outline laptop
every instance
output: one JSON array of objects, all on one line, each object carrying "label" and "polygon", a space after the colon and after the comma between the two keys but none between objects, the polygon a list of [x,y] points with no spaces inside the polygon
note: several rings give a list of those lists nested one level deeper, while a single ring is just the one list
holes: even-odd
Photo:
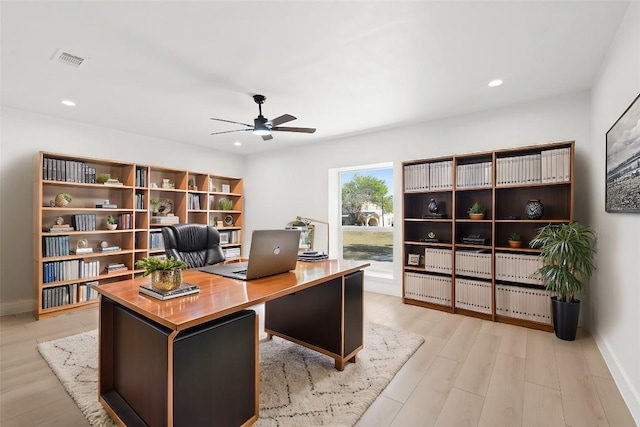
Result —
[{"label": "laptop", "polygon": [[251,280],[287,272],[296,268],[298,250],[301,230],[253,230],[248,262],[243,262],[208,266],[196,268],[201,271],[226,277],[242,280]]}]

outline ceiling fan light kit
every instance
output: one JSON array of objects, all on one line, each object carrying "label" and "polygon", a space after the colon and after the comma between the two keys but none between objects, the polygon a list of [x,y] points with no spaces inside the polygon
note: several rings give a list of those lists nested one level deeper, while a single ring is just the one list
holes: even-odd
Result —
[{"label": "ceiling fan light kit", "polygon": [[303,133],[313,133],[317,130],[314,128],[288,127],[281,127],[278,125],[286,123],[297,119],[294,116],[287,114],[282,115],[272,120],[269,120],[262,115],[261,106],[267,98],[264,95],[257,94],[252,96],[259,108],[259,115],[254,120],[253,126],[245,123],[216,118],[210,118],[213,120],[242,125],[248,127],[245,129],[241,129],[210,133],[214,135],[234,132],[247,131],[252,131],[253,134],[261,136],[265,141],[267,140],[274,139],[270,132],[277,131]]}]

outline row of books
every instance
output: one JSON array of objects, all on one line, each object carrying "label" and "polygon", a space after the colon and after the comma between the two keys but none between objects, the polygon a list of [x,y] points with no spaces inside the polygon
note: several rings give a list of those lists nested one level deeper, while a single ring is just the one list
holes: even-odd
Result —
[{"label": "row of books", "polygon": [[94,287],[98,285],[99,281],[90,281],[92,282],[78,283],[45,288],[42,291],[42,308],[45,309],[82,302],[94,300],[98,298],[98,293]]},{"label": "row of books", "polygon": [[123,213],[119,215],[118,216],[118,227],[123,230],[134,229],[135,224],[134,217],[132,213]]},{"label": "row of books", "polygon": [[164,249],[164,241],[162,232],[158,231],[159,232],[151,232],[149,235],[149,248],[152,249]]},{"label": "row of books", "polygon": [[541,153],[521,156],[515,156],[500,158],[496,159],[496,185],[505,185],[560,182],[566,182],[570,180],[571,165],[570,164],[570,148],[562,148],[542,151]]},{"label": "row of books", "polygon": [[175,215],[171,214],[166,215],[168,216],[152,216],[151,219],[151,223],[154,224],[178,224],[179,222],[179,217]]},{"label": "row of books", "polygon": [[74,280],[75,279],[98,276],[99,272],[99,261],[68,260],[66,261],[56,261],[43,263],[43,283],[50,283],[60,281]]},{"label": "row of books", "polygon": [[198,194],[190,193],[188,193],[188,210],[199,210],[201,209],[200,204],[200,198]]},{"label": "row of books", "polygon": [[446,277],[409,272],[405,272],[405,297],[436,304],[451,306],[451,289],[452,281],[450,277]]},{"label": "row of books", "polygon": [[146,187],[147,177],[147,169],[145,168],[136,168],[135,182],[135,186],[140,187]]},{"label": "row of books", "polygon": [[487,187],[492,185],[492,162],[483,162],[481,163],[468,164],[462,165],[458,165],[456,169],[456,188],[466,188]]},{"label": "row of books", "polygon": [[75,214],[71,216],[72,224],[76,231],[96,231],[96,214]]},{"label": "row of books", "polygon": [[79,183],[96,183],[96,169],[83,162],[68,160],[58,159],[47,157],[43,158],[42,172],[43,180],[54,181],[74,182]]},{"label": "row of books", "polygon": [[43,253],[44,257],[51,257],[68,256],[70,253],[70,247],[69,238],[68,234],[63,236],[43,236]]},{"label": "row of books", "polygon": [[222,248],[222,250],[226,259],[228,259],[239,258],[241,255],[241,251],[240,247],[232,247],[230,248]]},{"label": "row of books", "polygon": [[428,271],[446,274],[451,274],[452,270],[452,264],[451,249],[427,248],[425,250],[425,257],[424,261],[425,265],[425,270]]},{"label": "row of books", "polygon": [[145,208],[145,195],[142,193],[136,193],[135,196],[135,209],[144,210]]},{"label": "row of books", "polygon": [[551,324],[551,311],[550,294],[548,290],[526,288],[504,285],[496,285],[496,314],[531,321],[547,324]]},{"label": "row of books", "polygon": [[444,161],[440,162],[407,165],[404,166],[404,186],[405,191],[416,191],[440,189],[445,190],[452,188],[452,173],[453,161]]},{"label": "row of books", "polygon": [[477,312],[489,314],[492,312],[491,283],[475,280],[455,278],[455,307],[470,310]]},{"label": "row of books", "polygon": [[491,254],[474,251],[456,251],[455,256],[455,271],[457,275],[465,275],[482,278],[491,278]]},{"label": "row of books", "polygon": [[496,280],[539,285],[543,284],[542,278],[533,273],[543,266],[542,258],[536,255],[532,255],[509,253],[496,253],[495,258],[495,272]]}]

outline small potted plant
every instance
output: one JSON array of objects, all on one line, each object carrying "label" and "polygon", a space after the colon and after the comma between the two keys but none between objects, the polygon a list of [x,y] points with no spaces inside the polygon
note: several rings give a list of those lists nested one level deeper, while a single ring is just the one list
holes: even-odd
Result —
[{"label": "small potted plant", "polygon": [[513,232],[515,233],[511,233],[508,239],[508,241],[509,247],[514,248],[520,248],[522,244],[521,238],[520,234]]},{"label": "small potted plant", "polygon": [[475,202],[473,206],[468,209],[468,212],[470,219],[475,220],[480,220],[484,219],[486,211],[486,209],[483,205],[478,202]]},{"label": "small potted plant", "polygon": [[55,199],[51,201],[50,205],[57,207],[66,207],[72,200],[72,196],[68,193],[60,193],[55,196]]},{"label": "small potted plant", "polygon": [[595,268],[594,261],[596,237],[595,231],[590,227],[577,222],[572,222],[565,224],[549,224],[539,229],[537,235],[530,243],[531,248],[540,248],[543,266],[535,272],[543,279],[546,289],[551,292],[552,316],[555,334],[558,338],[571,341],[575,339],[579,320],[580,302],[577,298],[584,288],[584,282],[590,278]]},{"label": "small potted plant", "polygon": [[225,198],[221,198],[218,202],[218,206],[220,210],[226,210],[224,211],[231,210],[233,206],[233,200]]},{"label": "small potted plant", "polygon": [[107,224],[107,229],[110,230],[116,230],[118,225],[117,223],[117,219],[112,215],[108,215],[106,220]]},{"label": "small potted plant", "polygon": [[154,257],[146,257],[136,262],[136,267],[144,269],[143,276],[151,276],[151,285],[155,288],[164,291],[176,289],[182,284],[182,270],[188,268],[188,264],[181,260],[178,260],[172,257],[168,257],[161,259]]}]

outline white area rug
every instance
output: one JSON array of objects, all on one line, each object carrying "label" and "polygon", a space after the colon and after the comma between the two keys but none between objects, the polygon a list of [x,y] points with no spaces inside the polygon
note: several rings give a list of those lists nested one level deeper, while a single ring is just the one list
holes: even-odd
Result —
[{"label": "white area rug", "polygon": [[[365,323],[365,348],[359,352],[356,364],[348,363],[342,372],[335,370],[333,359],[300,346],[275,337],[270,341],[260,342],[260,418],[254,425],[260,427],[353,426],[402,366],[424,341],[421,336],[408,332],[396,330],[377,324]],[[110,426],[114,424],[97,400],[97,330],[38,344],[38,349],[66,389],[93,426]]]}]

